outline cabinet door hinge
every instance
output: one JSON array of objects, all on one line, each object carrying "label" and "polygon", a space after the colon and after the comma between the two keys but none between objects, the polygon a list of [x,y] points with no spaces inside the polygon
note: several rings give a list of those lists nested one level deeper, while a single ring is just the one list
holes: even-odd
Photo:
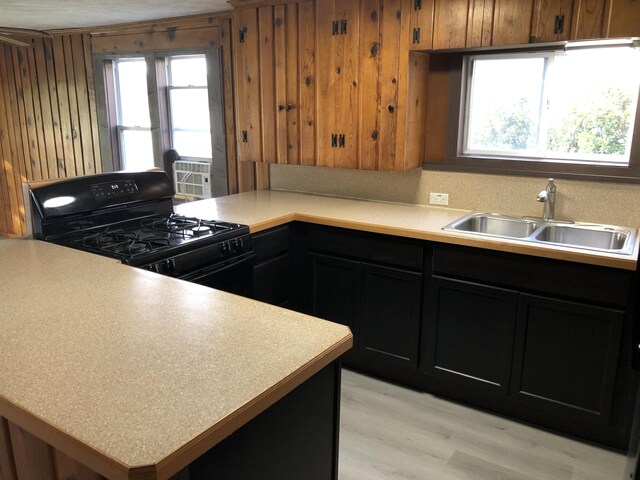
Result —
[{"label": "cabinet door hinge", "polygon": [[338,35],[339,31],[339,22],[337,21],[333,21],[332,24],[332,35]]},{"label": "cabinet door hinge", "polygon": [[345,136],[344,134],[340,134],[339,137],[339,148],[344,148],[345,146]]},{"label": "cabinet door hinge", "polygon": [[422,6],[422,0],[414,0],[414,10],[421,10]]},{"label": "cabinet door hinge", "polygon": [[337,134],[332,134],[331,137],[331,147],[334,148],[337,146],[338,137]]},{"label": "cabinet door hinge", "polygon": [[244,143],[248,143],[248,132],[246,131],[242,131],[242,142]]},{"label": "cabinet door hinge", "polygon": [[417,44],[420,43],[420,28],[414,28],[413,31],[413,44]]},{"label": "cabinet door hinge", "polygon": [[245,43],[247,30],[247,27],[245,27],[239,31],[239,43]]},{"label": "cabinet door hinge", "polygon": [[563,15],[559,15],[555,17],[554,26],[554,34],[562,34],[563,32],[565,16]]}]

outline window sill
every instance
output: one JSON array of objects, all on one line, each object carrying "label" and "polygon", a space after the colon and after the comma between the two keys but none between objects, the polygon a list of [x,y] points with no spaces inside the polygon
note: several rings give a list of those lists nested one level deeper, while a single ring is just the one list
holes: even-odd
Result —
[{"label": "window sill", "polygon": [[620,167],[614,166],[562,163],[534,161],[524,161],[493,159],[474,157],[456,157],[447,163],[424,162],[422,166],[423,170],[428,170],[507,175],[511,175],[535,177],[551,177],[577,180],[626,183],[640,183],[640,170],[629,166]]}]

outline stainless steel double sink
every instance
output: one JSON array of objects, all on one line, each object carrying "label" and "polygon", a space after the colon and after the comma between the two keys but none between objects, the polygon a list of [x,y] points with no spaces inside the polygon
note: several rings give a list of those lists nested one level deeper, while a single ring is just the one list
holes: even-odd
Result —
[{"label": "stainless steel double sink", "polygon": [[626,255],[631,255],[634,249],[637,233],[636,229],[607,225],[550,221],[486,213],[471,213],[445,226],[442,230],[501,238],[513,239],[541,244],[549,244]]}]

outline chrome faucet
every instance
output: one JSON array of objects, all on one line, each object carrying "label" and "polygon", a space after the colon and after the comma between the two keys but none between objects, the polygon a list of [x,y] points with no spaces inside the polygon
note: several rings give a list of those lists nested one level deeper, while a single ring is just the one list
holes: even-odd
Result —
[{"label": "chrome faucet", "polygon": [[553,178],[549,178],[545,189],[538,193],[536,200],[544,203],[543,220],[552,220],[554,219],[556,192],[557,187],[556,186]]}]

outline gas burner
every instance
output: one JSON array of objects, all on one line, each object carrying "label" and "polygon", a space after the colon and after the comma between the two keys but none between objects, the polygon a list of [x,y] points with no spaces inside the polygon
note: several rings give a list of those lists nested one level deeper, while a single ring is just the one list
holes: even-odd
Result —
[{"label": "gas burner", "polygon": [[115,229],[107,228],[100,231],[76,232],[71,236],[75,238],[70,242],[76,244],[95,250],[127,256],[131,256],[152,251],[159,248],[165,247],[170,245],[169,239],[158,236],[151,233],[146,233],[127,231],[120,229]]},{"label": "gas burner", "polygon": [[206,225],[196,225],[198,226],[191,227],[191,229],[194,233],[199,234],[205,233],[211,231],[211,227]]}]

